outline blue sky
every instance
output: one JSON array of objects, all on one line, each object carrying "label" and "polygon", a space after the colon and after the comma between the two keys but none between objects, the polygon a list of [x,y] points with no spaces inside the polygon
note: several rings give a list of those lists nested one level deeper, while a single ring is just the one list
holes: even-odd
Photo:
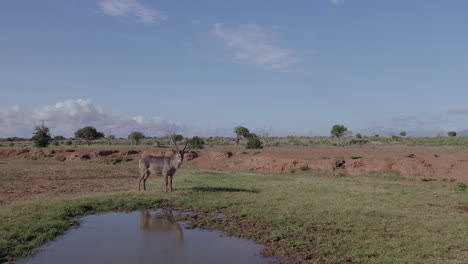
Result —
[{"label": "blue sky", "polygon": [[249,1],[148,1],[140,0],[28,1],[0,1],[0,137],[31,136],[34,125],[44,121],[54,135],[71,136],[80,126],[93,125],[101,131],[125,137],[130,131],[139,130],[150,136],[161,136],[167,129],[176,129],[186,135],[217,136],[232,136],[235,125],[243,125],[253,131],[270,126],[273,135],[328,135],[333,124],[342,124],[355,133],[388,135],[405,131],[411,136],[432,136],[452,130],[461,132],[468,129],[468,1],[402,0],[383,1],[367,0]]}]

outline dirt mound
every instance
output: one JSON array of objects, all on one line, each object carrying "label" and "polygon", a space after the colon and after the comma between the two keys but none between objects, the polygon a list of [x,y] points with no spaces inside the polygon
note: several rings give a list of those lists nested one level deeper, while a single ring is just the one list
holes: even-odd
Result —
[{"label": "dirt mound", "polygon": [[[302,148],[271,148],[260,150],[242,150],[238,148],[231,148],[225,147],[192,151],[188,153],[184,167],[200,169],[286,173],[298,170],[319,170],[331,173],[337,173],[349,175],[354,175],[366,173],[382,173],[388,171],[400,172],[402,176],[441,180],[448,180],[464,182],[468,182],[468,157],[465,149],[460,148],[388,147],[350,147],[342,148],[324,147]],[[100,150],[86,149],[0,149],[0,158],[22,157],[27,158],[39,158],[52,157],[63,162],[102,159],[116,159],[128,161],[136,160],[145,155],[152,155],[169,156],[174,155],[170,149],[156,148],[135,150],[121,149],[104,149]]]}]

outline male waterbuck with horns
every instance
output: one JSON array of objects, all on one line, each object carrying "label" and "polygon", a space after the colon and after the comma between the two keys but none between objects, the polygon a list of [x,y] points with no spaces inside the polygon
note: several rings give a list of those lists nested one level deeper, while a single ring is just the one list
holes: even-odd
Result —
[{"label": "male waterbuck with horns", "polygon": [[165,191],[168,192],[168,182],[169,184],[169,191],[172,192],[173,191],[172,184],[172,178],[176,171],[181,165],[185,156],[183,155],[189,152],[189,150],[186,151],[188,141],[186,139],[184,149],[180,150],[176,144],[175,141],[171,140],[177,150],[171,150],[175,153],[172,157],[158,156],[153,156],[151,155],[145,156],[139,160],[139,166],[140,174],[139,185],[138,190],[140,190],[141,181],[143,181],[144,190],[146,190],[146,181],[150,174],[162,175],[164,179],[165,185]]}]

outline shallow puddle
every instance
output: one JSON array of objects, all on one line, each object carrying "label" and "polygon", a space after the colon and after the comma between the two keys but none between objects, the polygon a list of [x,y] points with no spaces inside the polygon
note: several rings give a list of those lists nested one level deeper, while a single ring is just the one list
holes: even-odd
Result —
[{"label": "shallow puddle", "polygon": [[79,228],[72,229],[59,239],[42,247],[38,253],[32,257],[18,261],[18,263],[162,263],[275,263],[274,259],[264,257],[259,253],[262,246],[251,241],[228,236],[220,232],[197,229],[186,230],[183,223],[174,221],[171,212],[159,210],[155,211],[142,210],[137,212],[127,213],[113,213],[88,216],[81,219]]}]

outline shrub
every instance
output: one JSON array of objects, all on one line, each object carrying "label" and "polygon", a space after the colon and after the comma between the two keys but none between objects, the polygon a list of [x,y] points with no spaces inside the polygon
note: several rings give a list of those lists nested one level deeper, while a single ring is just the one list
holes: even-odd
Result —
[{"label": "shrub", "polygon": [[70,146],[74,143],[72,141],[68,140],[66,143],[67,146]]},{"label": "shrub", "polygon": [[53,139],[57,141],[58,141],[66,139],[64,137],[59,135],[60,136],[54,136],[54,138]]},{"label": "shrub", "polygon": [[249,136],[246,147],[248,149],[259,149],[263,148],[262,142],[260,140],[256,135],[257,134],[253,133]]},{"label": "shrub", "polygon": [[468,186],[467,185],[463,183],[459,183],[456,187],[456,190],[459,191],[463,191],[467,190]]},{"label": "shrub", "polygon": [[172,140],[175,142],[181,141],[185,138],[180,134],[176,134],[172,136]]},{"label": "shrub", "polygon": [[299,170],[305,172],[305,171],[309,171],[310,169],[308,165],[303,165],[299,167]]},{"label": "shrub", "polygon": [[55,141],[55,139],[52,143],[53,146],[59,146],[59,141]]},{"label": "shrub", "polygon": [[101,132],[98,132],[95,127],[89,126],[87,126],[80,129],[75,132],[75,137],[81,139],[85,140],[88,146],[91,144],[91,141],[97,139],[105,137],[103,136],[105,135]]},{"label": "shrub", "polygon": [[351,159],[360,159],[363,157],[359,156],[353,156],[355,155],[351,156]]},{"label": "shrub", "polygon": [[336,137],[338,141],[339,145],[340,145],[344,146],[344,142],[343,139],[348,133],[349,135],[348,130],[344,125],[339,125],[337,124],[333,126],[330,132],[332,136]]},{"label": "shrub", "polygon": [[456,137],[457,133],[455,131],[451,131],[446,134],[450,137]]},{"label": "shrub", "polygon": [[331,135],[336,137],[339,138],[340,138],[345,135],[345,134],[348,130],[345,126],[341,125],[334,125],[331,130]]},{"label": "shrub", "polygon": [[146,137],[145,136],[142,132],[134,131],[132,132],[128,135],[128,139],[131,139],[133,143],[134,141],[136,145],[139,145],[142,139]]},{"label": "shrub", "polygon": [[205,143],[203,139],[197,136],[195,136],[191,138],[188,143],[189,149],[203,149]]},{"label": "shrub", "polygon": [[35,131],[33,135],[32,140],[33,141],[35,146],[40,148],[48,146],[52,140],[52,139],[49,132],[49,128],[47,127],[43,124],[40,125],[35,127]]},{"label": "shrub", "polygon": [[350,142],[351,145],[360,145],[367,144],[369,141],[366,139],[362,139],[362,138],[360,139],[352,139]]}]

